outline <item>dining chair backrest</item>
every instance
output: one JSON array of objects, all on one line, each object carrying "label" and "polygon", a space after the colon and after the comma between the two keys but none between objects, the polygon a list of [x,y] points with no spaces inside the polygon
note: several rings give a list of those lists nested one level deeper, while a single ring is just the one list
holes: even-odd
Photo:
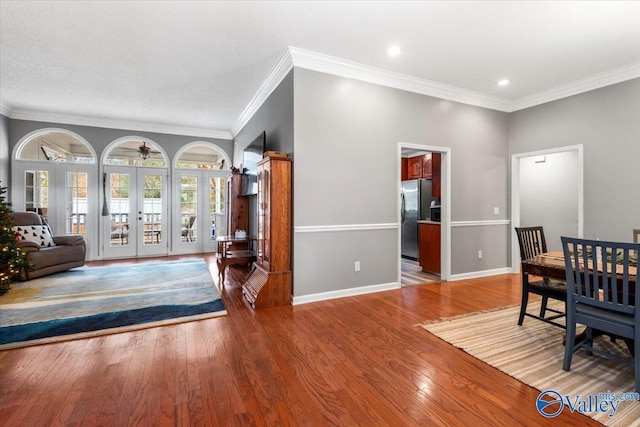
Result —
[{"label": "dining chair backrest", "polygon": [[631,315],[635,314],[635,309],[640,301],[640,296],[637,291],[639,286],[636,279],[638,256],[640,249],[640,243],[626,243],[562,237],[562,241],[566,271],[567,287],[569,293],[568,298],[577,303],[583,304],[597,308]]},{"label": "dining chair backrest", "polygon": [[542,253],[547,252],[547,248],[543,228],[542,226],[536,226],[532,227],[517,227],[515,228],[520,248],[521,260],[525,260],[530,259]]}]

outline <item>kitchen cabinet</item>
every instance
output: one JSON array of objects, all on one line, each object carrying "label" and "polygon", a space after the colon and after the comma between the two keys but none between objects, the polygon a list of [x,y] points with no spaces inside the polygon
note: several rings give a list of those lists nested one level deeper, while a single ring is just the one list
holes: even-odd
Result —
[{"label": "kitchen cabinet", "polygon": [[401,159],[401,180],[424,179],[430,179],[437,180],[440,184],[441,162],[441,153],[428,153],[424,155]]},{"label": "kitchen cabinet", "polygon": [[441,228],[440,223],[425,221],[423,222],[419,222],[419,262],[421,267],[424,272],[440,275],[441,269]]},{"label": "kitchen cabinet", "polygon": [[417,156],[415,157],[408,158],[408,174],[407,179],[411,180],[414,179],[419,179],[423,177],[423,156]]},{"label": "kitchen cabinet", "polygon": [[441,196],[441,153],[432,153],[432,196],[440,198]]},{"label": "kitchen cabinet", "polygon": [[422,178],[427,179],[432,179],[432,154],[434,153],[429,153],[422,156],[423,167],[422,165]]},{"label": "kitchen cabinet", "polygon": [[401,180],[404,181],[409,179],[408,176],[408,158],[401,158]]},{"label": "kitchen cabinet", "polygon": [[258,165],[258,217],[257,258],[252,271],[243,286],[242,291],[247,302],[255,309],[290,304],[292,291],[291,252],[291,159],[283,155],[270,154],[268,151]]}]

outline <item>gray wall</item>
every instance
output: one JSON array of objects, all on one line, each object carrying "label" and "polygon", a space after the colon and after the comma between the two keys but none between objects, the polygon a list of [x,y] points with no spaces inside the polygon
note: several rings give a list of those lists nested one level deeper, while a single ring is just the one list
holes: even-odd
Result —
[{"label": "gray wall", "polygon": [[294,145],[293,138],[293,72],[291,71],[280,83],[251,118],[238,133],[234,139],[234,164],[237,168],[242,161],[243,149],[259,135],[262,131],[266,131],[266,150],[286,153],[292,158]]},{"label": "gray wall", "polygon": [[[3,115],[0,115],[0,186],[6,187],[10,187],[10,183],[9,179],[10,175],[10,161],[9,138],[9,119]],[[4,195],[9,197],[9,188],[7,188],[8,193]]]},{"label": "gray wall", "polygon": [[577,151],[546,154],[544,162],[536,162],[536,156],[520,158],[520,225],[524,227],[542,225],[544,229],[548,251],[562,251],[560,236],[578,236],[578,185],[579,157]]},{"label": "gray wall", "polygon": [[[507,219],[508,141],[508,114],[317,72],[294,68],[295,179],[294,194],[295,226],[313,226],[397,223],[399,161],[397,155],[398,142],[447,147],[452,149],[452,221],[467,221]],[[397,230],[294,232],[294,266],[295,296],[397,282],[398,263]],[[452,274],[508,267],[508,226],[456,227],[452,232]],[[361,272],[354,272],[354,261],[361,261]],[[465,236],[471,236],[476,247],[468,246]],[[477,260],[477,249],[483,249],[484,259]],[[493,215],[493,207],[500,207],[500,216]]]},{"label": "gray wall", "polygon": [[585,237],[631,241],[632,229],[640,227],[640,135],[640,78],[628,81],[509,114],[509,137],[511,154],[515,154],[578,144],[584,144],[584,217]]},{"label": "gray wall", "polygon": [[18,120],[12,119],[10,123],[9,137],[10,143],[10,150],[12,151],[17,142],[24,136],[30,132],[45,128],[62,128],[76,133],[86,139],[93,147],[100,159],[108,144],[119,138],[129,136],[140,136],[148,138],[156,143],[163,148],[169,157],[169,161],[173,161],[176,153],[185,144],[196,141],[207,141],[215,144],[224,150],[233,161],[233,144],[231,140],[176,135],[137,131],[62,124],[54,123],[31,121]]},{"label": "gray wall", "polygon": [[[262,131],[266,131],[266,151],[276,151],[286,153],[293,158],[294,141],[293,128],[293,72],[289,72],[282,82],[278,85],[252,117],[236,136],[234,142],[234,166],[240,167],[243,157],[243,149],[255,139]],[[249,196],[249,234],[257,235],[257,196]]]}]

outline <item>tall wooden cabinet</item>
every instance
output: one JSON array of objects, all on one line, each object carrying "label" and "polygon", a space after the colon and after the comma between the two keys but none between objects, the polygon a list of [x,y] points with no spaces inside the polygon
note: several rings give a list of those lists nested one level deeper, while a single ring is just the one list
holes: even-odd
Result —
[{"label": "tall wooden cabinet", "polygon": [[268,152],[258,164],[258,225],[257,258],[254,268],[243,286],[243,294],[248,303],[255,309],[259,308],[291,304],[292,283],[291,260],[291,177],[292,162],[290,158]]}]

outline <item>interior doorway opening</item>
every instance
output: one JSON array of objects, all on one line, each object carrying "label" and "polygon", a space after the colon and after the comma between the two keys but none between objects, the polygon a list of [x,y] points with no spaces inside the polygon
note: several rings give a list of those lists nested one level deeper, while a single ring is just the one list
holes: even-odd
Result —
[{"label": "interior doorway opening", "polygon": [[414,144],[400,143],[398,150],[398,239],[398,283],[402,286],[409,286],[447,280],[450,275],[450,148]]}]

